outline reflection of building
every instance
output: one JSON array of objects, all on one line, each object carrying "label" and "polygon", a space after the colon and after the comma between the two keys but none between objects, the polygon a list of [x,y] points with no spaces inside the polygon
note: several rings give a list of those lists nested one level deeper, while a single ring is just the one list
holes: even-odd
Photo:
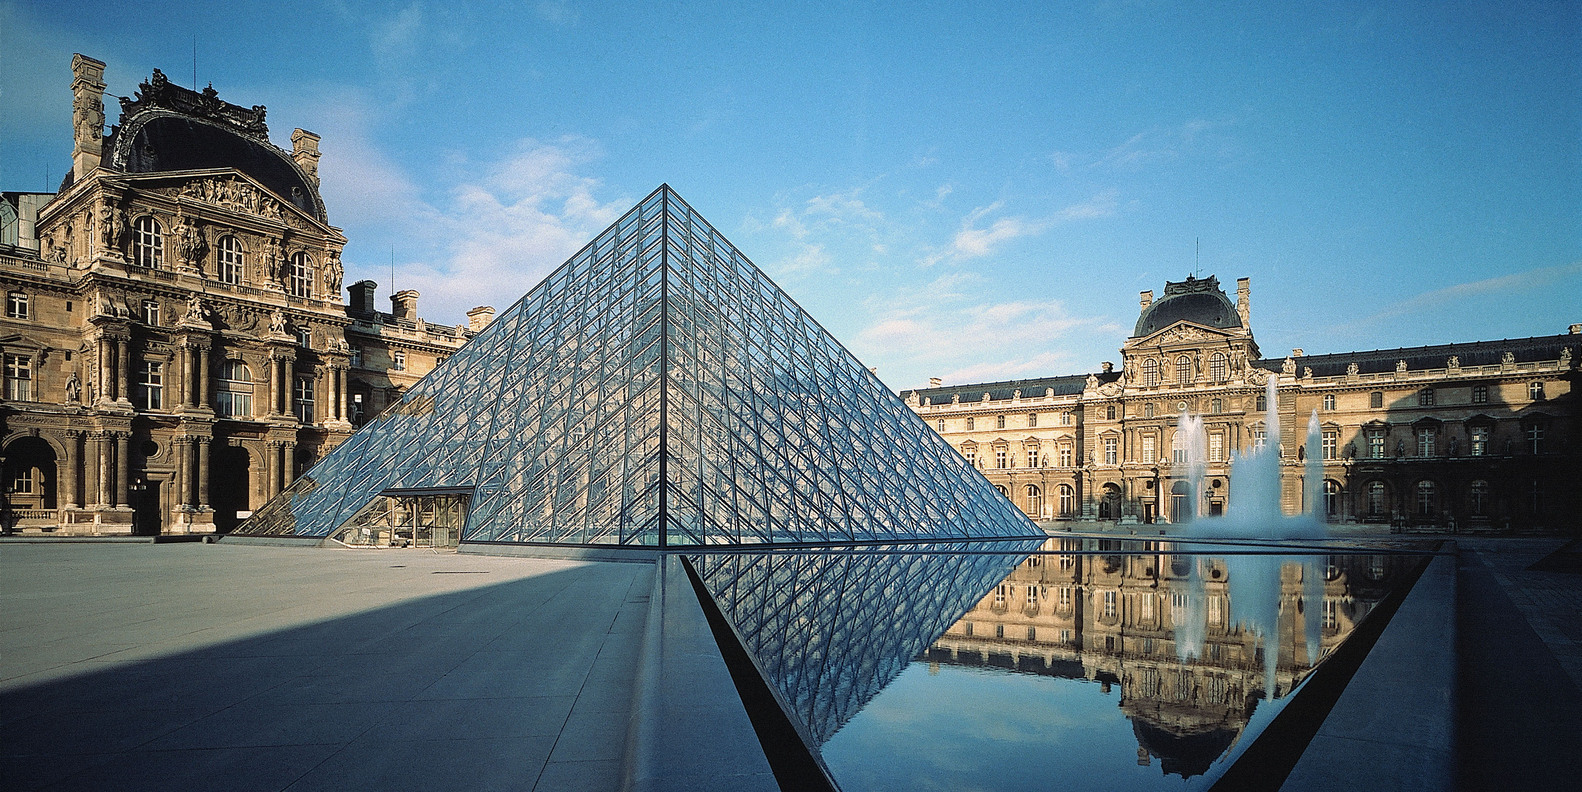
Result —
[{"label": "reflection of building", "polygon": [[104,135],[103,64],[80,55],[73,59],[74,161],[57,194],[5,193],[0,204],[0,277],[7,295],[0,331],[5,366],[0,422],[4,432],[5,529],[77,533],[179,533],[224,530],[290,483],[295,476],[462,344],[492,311],[475,311],[471,328],[429,326],[416,316],[416,291],[397,293],[391,314],[373,310],[373,282],[355,284],[350,308],[341,301],[343,235],[329,223],[317,184],[318,136],[298,128],[288,152],[270,144],[263,106],[246,108],[172,84],[157,70],[122,107],[120,122]]},{"label": "reflection of building", "polygon": [[1582,324],[1565,335],[1311,356],[1298,349],[1282,360],[1262,359],[1250,326],[1250,282],[1240,279],[1234,303],[1212,277],[1167,286],[1160,300],[1143,291],[1137,328],[1121,349],[1123,365],[1094,374],[955,386],[939,384],[902,394],[913,409],[1030,515],[1042,519],[1180,520],[1189,507],[1185,448],[1175,428],[1181,410],[1203,415],[1207,430],[1206,511],[1218,514],[1231,498],[1230,454],[1265,444],[1265,383],[1272,377],[1277,384],[1284,509],[1300,512],[1308,416],[1318,413],[1325,480],[1324,507],[1333,520],[1472,526],[1558,525],[1579,506],[1572,482],[1582,475],[1573,395],[1582,343]]},{"label": "reflection of building", "polygon": [[[1172,554],[1169,542],[1142,543],[1148,552],[1135,552],[1136,543],[1073,538],[1048,540],[1042,552],[1028,558],[934,642],[921,657],[933,663],[997,667],[1016,672],[1087,680],[1121,687],[1120,703],[1147,755],[1160,760],[1166,773],[1199,775],[1239,737],[1259,699],[1267,698],[1268,625],[1257,625],[1239,613],[1248,603],[1232,602],[1233,575],[1266,572],[1279,579],[1267,587],[1278,622],[1274,680],[1277,696],[1283,696],[1314,667],[1311,659],[1325,657],[1386,592],[1412,557],[1349,555],[1317,557],[1309,564],[1290,561],[1265,569],[1237,566],[1234,559]],[[1192,659],[1182,662],[1180,651],[1190,645]],[[1308,574],[1321,574],[1323,581],[1304,580]]]}]

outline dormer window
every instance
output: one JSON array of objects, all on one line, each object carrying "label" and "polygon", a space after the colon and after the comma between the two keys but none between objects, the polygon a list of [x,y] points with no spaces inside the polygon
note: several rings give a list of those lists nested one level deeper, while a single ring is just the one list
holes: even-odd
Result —
[{"label": "dormer window", "polygon": [[146,215],[138,218],[134,223],[134,264],[141,267],[157,269],[163,267],[163,233],[160,225],[154,217]]},{"label": "dormer window", "polygon": [[234,285],[240,285],[243,280],[243,268],[244,264],[243,253],[240,243],[234,235],[227,235],[220,238],[217,245],[218,269],[218,277],[222,282]]},{"label": "dormer window", "polygon": [[297,252],[291,256],[289,287],[291,295],[296,297],[307,298],[312,297],[312,273],[310,260],[306,252]]}]

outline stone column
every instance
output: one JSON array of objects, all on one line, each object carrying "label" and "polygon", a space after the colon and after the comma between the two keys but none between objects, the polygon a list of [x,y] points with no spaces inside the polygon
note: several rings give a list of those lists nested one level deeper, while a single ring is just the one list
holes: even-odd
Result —
[{"label": "stone column", "polygon": [[296,442],[286,441],[281,444],[281,470],[282,474],[281,489],[283,490],[294,481],[295,473],[294,467]]},{"label": "stone column", "polygon": [[338,390],[338,412],[337,417],[344,422],[349,419],[349,372],[347,368],[343,367],[337,369],[339,385]]},{"label": "stone column", "polygon": [[101,335],[97,341],[96,346],[98,373],[98,377],[96,385],[96,399],[110,399],[110,384],[112,377],[111,371],[112,367],[112,358],[109,339]]},{"label": "stone column", "polygon": [[76,509],[80,504],[78,497],[80,478],[79,469],[82,463],[82,432],[77,430],[67,430],[66,435],[66,458],[64,462],[64,472],[61,495],[58,499],[60,507],[64,509]]},{"label": "stone column", "polygon": [[119,432],[115,435],[116,475],[114,493],[115,501],[114,505],[120,507],[129,506],[130,461],[129,446],[129,433]]},{"label": "stone column", "polygon": [[188,440],[184,437],[174,437],[171,441],[171,453],[174,460],[174,470],[171,484],[176,503],[172,504],[173,509],[189,505],[188,493],[189,489],[190,465],[189,461]]},{"label": "stone column", "polygon": [[97,496],[96,504],[100,506],[110,506],[111,462],[110,455],[111,449],[108,434],[104,432],[97,432],[93,436],[97,460],[96,484]]},{"label": "stone column", "polygon": [[278,362],[279,368],[279,400],[277,404],[277,412],[282,415],[287,415],[291,414],[292,379],[291,362],[282,357]]},{"label": "stone column", "polygon": [[196,375],[199,397],[198,405],[204,407],[212,407],[211,390],[212,370],[210,364],[210,348],[206,346],[199,346],[198,351],[199,366]]},{"label": "stone column", "polygon": [[208,509],[210,504],[210,491],[211,437],[200,436],[196,438],[197,444],[197,453],[198,505],[200,509]]},{"label": "stone column", "polygon": [[130,343],[128,339],[117,339],[116,343],[117,349],[117,369],[115,382],[116,396],[117,400],[127,400],[131,392],[131,386]]},{"label": "stone column", "polygon": [[194,407],[193,366],[193,358],[192,349],[188,344],[183,344],[178,349],[177,360],[178,378],[175,385],[179,390],[181,407]]},{"label": "stone column", "polygon": [[278,491],[277,487],[278,477],[278,450],[276,441],[268,441],[266,445],[263,486],[265,502],[273,497]]}]

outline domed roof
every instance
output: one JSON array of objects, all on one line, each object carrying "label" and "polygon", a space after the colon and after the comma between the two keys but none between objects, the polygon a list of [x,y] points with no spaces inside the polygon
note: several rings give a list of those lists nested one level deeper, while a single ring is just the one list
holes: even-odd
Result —
[{"label": "domed roof", "polygon": [[1133,337],[1145,337],[1181,321],[1186,321],[1205,326],[1226,329],[1243,327],[1235,306],[1220,287],[1214,275],[1200,280],[1190,276],[1186,281],[1177,283],[1167,282],[1163,298],[1153,302],[1143,310],[1136,325]]},{"label": "domed roof", "polygon": [[212,87],[200,93],[171,84],[157,69],[150,81],[142,83],[136,99],[122,99],[122,122],[114,128],[106,143],[108,167],[127,174],[222,168],[233,168],[247,175],[281,199],[322,222],[328,222],[316,187],[288,153],[268,142],[264,107],[244,108],[219,100]]}]

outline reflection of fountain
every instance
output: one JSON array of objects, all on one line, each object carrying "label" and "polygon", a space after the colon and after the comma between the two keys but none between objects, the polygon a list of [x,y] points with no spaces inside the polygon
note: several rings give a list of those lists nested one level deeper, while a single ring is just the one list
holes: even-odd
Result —
[{"label": "reflection of fountain", "polygon": [[[1303,513],[1295,516],[1284,516],[1281,505],[1282,495],[1280,425],[1275,377],[1270,376],[1266,385],[1265,442],[1249,450],[1232,454],[1232,473],[1233,493],[1225,516],[1195,521],[1186,533],[1193,537],[1224,537],[1302,539],[1324,538],[1327,534],[1323,520],[1323,487],[1321,434],[1315,413],[1308,426]],[[1183,412],[1178,422],[1179,432],[1185,436],[1194,504],[1202,500],[1202,466],[1196,460],[1205,459],[1206,434],[1200,417]]]}]

